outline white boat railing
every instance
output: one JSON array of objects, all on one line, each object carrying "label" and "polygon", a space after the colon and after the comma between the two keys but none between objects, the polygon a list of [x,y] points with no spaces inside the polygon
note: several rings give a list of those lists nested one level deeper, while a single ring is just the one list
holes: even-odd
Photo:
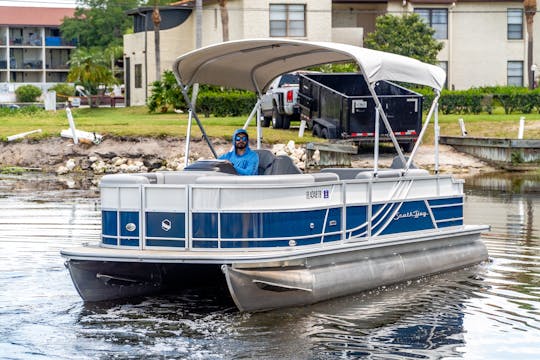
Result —
[{"label": "white boat railing", "polygon": [[[450,176],[384,177],[343,181],[319,182],[305,182],[310,175],[296,177],[298,184],[287,184],[280,182],[257,184],[254,180],[269,181],[273,176],[247,178],[230,176],[204,176],[205,184],[102,184],[103,246],[134,248],[134,243],[140,250],[151,249],[169,249],[196,251],[232,250],[236,252],[240,249],[259,250],[313,246],[330,243],[336,244],[354,241],[375,241],[379,237],[393,234],[389,230],[402,220],[401,232],[420,230],[435,230],[452,222],[462,225],[462,182],[453,180]],[[456,215],[442,217],[437,213],[446,211]],[[230,179],[231,183],[223,184],[223,177]],[[425,222],[415,230],[416,223]],[[284,227],[283,231],[272,228]]]}]

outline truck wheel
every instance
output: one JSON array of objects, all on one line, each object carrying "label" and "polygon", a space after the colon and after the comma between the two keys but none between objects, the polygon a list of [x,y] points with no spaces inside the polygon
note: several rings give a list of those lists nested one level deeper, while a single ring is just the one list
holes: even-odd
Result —
[{"label": "truck wheel", "polygon": [[321,137],[324,139],[329,139],[329,133],[327,128],[323,128],[321,132]]},{"label": "truck wheel", "polygon": [[314,124],[313,127],[313,136],[317,137],[321,137],[321,126],[318,124]]},{"label": "truck wheel", "polygon": [[278,110],[276,105],[274,103],[273,107],[272,118],[272,124],[273,128],[278,129],[282,128],[283,126],[283,118],[281,114],[279,114]]},{"label": "truck wheel", "polygon": [[282,124],[283,129],[289,129],[290,127],[290,125],[291,117],[287,115],[284,115]]},{"label": "truck wheel", "polygon": [[269,127],[272,120],[272,117],[264,117],[262,121],[261,122],[261,126],[264,127]]}]

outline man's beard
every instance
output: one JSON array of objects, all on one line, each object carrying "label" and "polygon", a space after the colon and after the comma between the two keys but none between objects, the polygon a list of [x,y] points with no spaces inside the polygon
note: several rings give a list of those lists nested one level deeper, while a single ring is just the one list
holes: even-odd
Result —
[{"label": "man's beard", "polygon": [[240,142],[236,144],[236,148],[238,149],[242,149],[246,148],[247,144],[246,142]]}]

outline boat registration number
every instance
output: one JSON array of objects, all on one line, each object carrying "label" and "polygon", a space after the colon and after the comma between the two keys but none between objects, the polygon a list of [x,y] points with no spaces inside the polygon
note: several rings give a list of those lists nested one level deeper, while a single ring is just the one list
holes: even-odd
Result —
[{"label": "boat registration number", "polygon": [[328,199],[330,194],[330,193],[329,189],[313,189],[309,190],[306,190],[305,193],[306,199]]}]

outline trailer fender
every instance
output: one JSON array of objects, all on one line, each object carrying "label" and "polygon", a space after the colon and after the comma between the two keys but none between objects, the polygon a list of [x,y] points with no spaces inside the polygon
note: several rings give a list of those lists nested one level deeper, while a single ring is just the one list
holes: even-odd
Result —
[{"label": "trailer fender", "polygon": [[335,122],[324,119],[318,118],[314,119],[313,120],[313,124],[319,124],[323,129],[327,129],[328,135],[328,139],[334,139],[338,138],[338,132],[337,125]]}]

